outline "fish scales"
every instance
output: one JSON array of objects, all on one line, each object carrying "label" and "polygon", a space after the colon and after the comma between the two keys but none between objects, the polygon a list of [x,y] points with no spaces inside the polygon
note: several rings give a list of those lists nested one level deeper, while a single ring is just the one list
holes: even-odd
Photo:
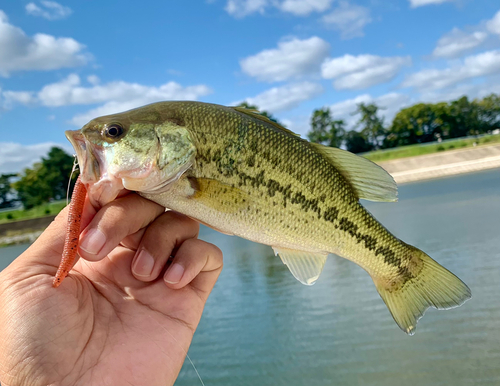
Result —
[{"label": "fish scales", "polygon": [[118,114],[97,118],[85,125],[81,131],[67,132],[68,137],[75,147],[83,173],[83,180],[89,187],[89,197],[103,203],[113,199],[122,187],[136,191],[143,196],[166,207],[183,213],[224,233],[237,235],[253,241],[272,246],[296,278],[305,284],[312,284],[319,276],[328,254],[333,253],[348,259],[363,267],[371,276],[380,294],[400,328],[412,335],[418,320],[429,306],[441,309],[456,307],[470,298],[470,291],[464,283],[421,251],[396,238],[359,203],[360,198],[380,201],[394,201],[396,196],[395,182],[385,171],[369,161],[344,151],[309,143],[277,124],[250,110],[196,102],[161,102]]},{"label": "fish scales", "polygon": [[[259,242],[253,236],[263,226],[272,229],[274,237],[267,244],[285,246],[294,248],[308,246],[313,242],[319,251],[334,252],[357,263],[373,275],[390,280],[409,264],[410,257],[397,258],[393,250],[405,248],[401,242],[380,225],[358,201],[345,178],[328,162],[310,147],[307,142],[283,131],[269,129],[269,125],[238,113],[215,114],[210,105],[188,108],[181,114],[192,118],[184,124],[192,130],[195,138],[206,137],[207,141],[198,140],[197,166],[192,169],[193,177],[214,179],[241,190],[254,200],[245,211],[230,211],[219,226],[220,231],[231,232],[231,228],[223,229],[223,223],[230,224],[236,219],[242,226],[244,233],[238,235]],[[176,195],[172,194],[168,202],[169,206],[175,206]],[[201,220],[209,224],[212,220],[207,216]],[[222,199],[224,192],[217,195]],[[299,229],[303,230],[297,235]]]}]

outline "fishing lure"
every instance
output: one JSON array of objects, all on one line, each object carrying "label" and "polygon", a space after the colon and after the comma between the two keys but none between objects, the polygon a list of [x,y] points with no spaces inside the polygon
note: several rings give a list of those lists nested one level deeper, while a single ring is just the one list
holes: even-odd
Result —
[{"label": "fishing lure", "polygon": [[53,281],[53,287],[57,288],[68,274],[72,267],[75,261],[78,247],[78,242],[80,233],[81,221],[86,192],[85,186],[81,181],[79,176],[74,188],[68,214],[68,222],[65,242],[62,255],[62,259]]}]

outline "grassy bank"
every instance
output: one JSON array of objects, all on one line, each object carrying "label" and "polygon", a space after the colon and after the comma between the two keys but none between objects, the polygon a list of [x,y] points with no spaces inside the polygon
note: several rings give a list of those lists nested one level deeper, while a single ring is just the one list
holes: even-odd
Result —
[{"label": "grassy bank", "polygon": [[0,223],[41,217],[53,214],[56,214],[65,207],[67,201],[63,200],[64,201],[58,201],[41,205],[28,210],[24,210],[22,209],[0,212]]},{"label": "grassy bank", "polygon": [[425,144],[419,144],[400,147],[392,149],[379,150],[362,154],[365,157],[375,162],[387,161],[395,159],[422,155],[435,153],[450,150],[460,149],[474,146],[474,142],[477,145],[500,143],[500,135],[489,135],[476,138],[469,138],[444,141],[440,143],[437,142]]}]

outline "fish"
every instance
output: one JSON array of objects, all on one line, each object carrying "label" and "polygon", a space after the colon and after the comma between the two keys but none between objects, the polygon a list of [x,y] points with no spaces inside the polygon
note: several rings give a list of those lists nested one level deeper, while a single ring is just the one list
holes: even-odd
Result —
[{"label": "fish", "polygon": [[167,208],[181,213],[224,234],[234,235],[272,247],[297,280],[306,285],[313,285],[321,274],[328,255],[335,254],[356,263],[368,273],[398,326],[409,335],[414,335],[417,322],[428,308],[447,309],[459,306],[471,297],[471,291],[461,280],[422,251],[396,238],[361,205],[360,199],[389,202],[397,200],[397,186],[390,174],[373,162],[344,150],[309,142],[255,110],[191,101],[165,101],[151,104],[124,112],[93,119],[79,130],[67,131],[66,135],[76,151],[82,181],[93,204],[101,206],[114,200],[123,189],[132,191]]}]

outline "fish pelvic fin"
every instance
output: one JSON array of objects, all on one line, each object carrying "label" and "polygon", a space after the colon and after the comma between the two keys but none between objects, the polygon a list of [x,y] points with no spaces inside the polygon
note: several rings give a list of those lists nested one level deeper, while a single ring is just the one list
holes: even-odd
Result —
[{"label": "fish pelvic fin", "polygon": [[429,307],[433,307],[437,309],[450,309],[460,306],[471,297],[471,292],[466,284],[423,252],[409,245],[412,255],[412,265],[402,269],[398,276],[388,282],[373,278],[378,291],[399,327],[409,335],[413,335],[418,321]]},{"label": "fish pelvic fin", "polygon": [[279,255],[283,263],[287,266],[294,277],[300,282],[305,285],[313,285],[319,277],[322,271],[328,255],[327,253],[318,253],[287,249],[280,247],[273,247],[275,255]]}]

